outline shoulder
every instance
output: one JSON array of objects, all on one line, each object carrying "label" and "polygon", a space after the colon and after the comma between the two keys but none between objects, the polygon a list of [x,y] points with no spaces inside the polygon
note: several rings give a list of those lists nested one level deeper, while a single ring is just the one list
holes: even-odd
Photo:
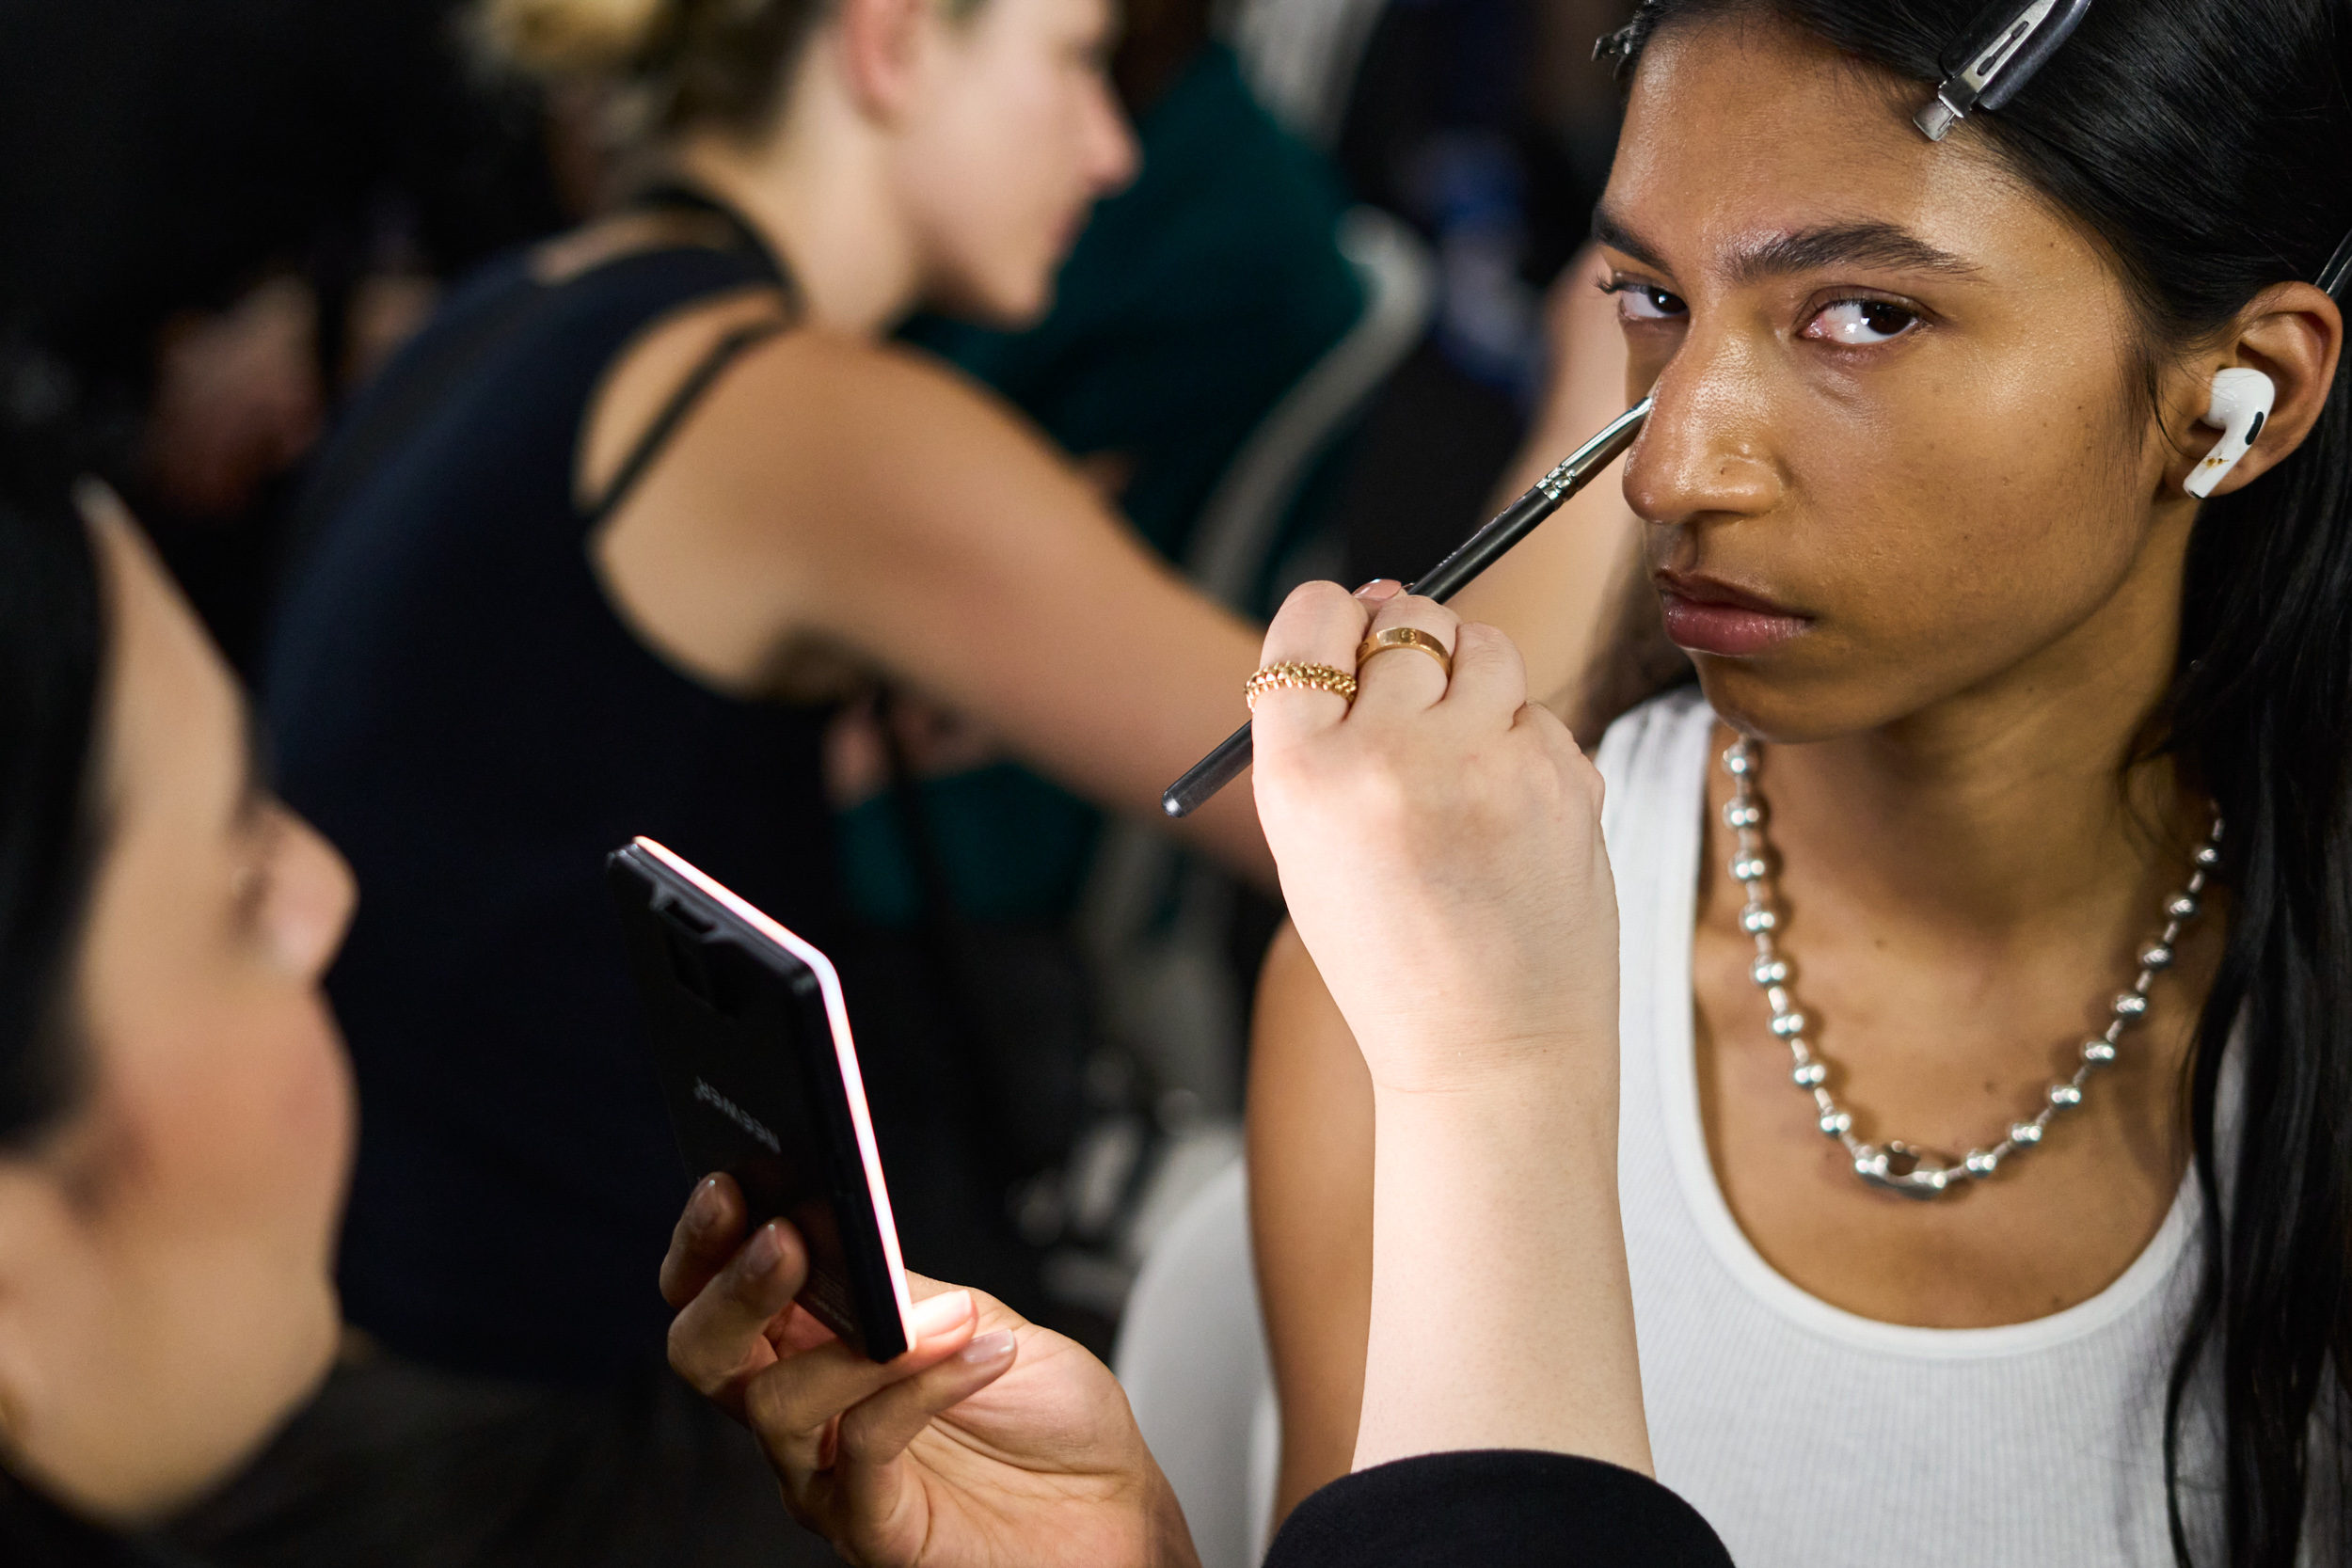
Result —
[{"label": "shoulder", "polygon": [[1063,467],[1039,434],[1011,406],[961,371],[922,350],[818,329],[789,331],[755,350],[719,389],[713,411],[723,420],[745,420],[759,434],[742,451],[747,460],[763,468],[886,479],[893,486],[919,490],[944,483],[973,486],[1021,469],[1057,471]]},{"label": "shoulder", "polygon": [[1708,751],[1717,719],[1695,686],[1674,689],[1648,700],[1618,719],[1605,734],[1594,758],[1604,784],[1603,835],[1622,878],[1626,865],[1678,835],[1666,831],[1682,825],[1682,814],[1702,809],[1707,784]]},{"label": "shoulder", "polygon": [[878,407],[1005,423],[1014,422],[990,391],[947,362],[918,347],[819,327],[802,327],[782,333],[748,356],[735,385],[745,391],[807,405],[813,414],[831,410],[834,417],[853,416]]},{"label": "shoulder", "polygon": [[1594,759],[1613,798],[1622,786],[1654,786],[1692,772],[1691,756],[1698,753],[1703,775],[1705,741],[1716,720],[1697,686],[1684,686],[1661,693],[1625,713],[1607,728]]},{"label": "shoulder", "polygon": [[695,446],[695,459],[674,469],[679,525],[707,541],[728,572],[740,575],[745,561],[766,561],[811,592],[908,585],[911,574],[929,578],[1079,569],[1078,562],[1099,562],[1117,532],[1102,502],[1071,464],[1009,404],[920,350],[803,328],[762,343],[723,376],[680,442]]}]

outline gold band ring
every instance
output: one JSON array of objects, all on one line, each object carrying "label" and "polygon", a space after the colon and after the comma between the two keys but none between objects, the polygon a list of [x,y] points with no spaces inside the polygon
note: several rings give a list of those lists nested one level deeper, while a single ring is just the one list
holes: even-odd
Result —
[{"label": "gold band ring", "polygon": [[1436,660],[1449,681],[1452,673],[1452,657],[1440,640],[1427,632],[1409,626],[1391,626],[1369,637],[1359,646],[1357,657],[1359,671],[1376,653],[1395,648],[1410,648],[1426,654]]},{"label": "gold band ring", "polygon": [[1294,662],[1279,662],[1262,667],[1245,684],[1245,697],[1253,714],[1259,697],[1266,690],[1279,688],[1318,689],[1336,695],[1351,705],[1357,695],[1358,682],[1352,673],[1327,665]]}]

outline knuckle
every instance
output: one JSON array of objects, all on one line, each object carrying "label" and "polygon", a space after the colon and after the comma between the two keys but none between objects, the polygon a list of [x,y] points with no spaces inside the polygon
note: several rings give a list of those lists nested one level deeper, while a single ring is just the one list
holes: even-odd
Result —
[{"label": "knuckle", "polygon": [[835,1436],[836,1463],[863,1464],[887,1456],[887,1447],[875,1415],[863,1405],[843,1413],[837,1423]]},{"label": "knuckle", "polygon": [[1388,822],[1400,821],[1410,813],[1417,787],[1411,760],[1395,747],[1366,747],[1359,745],[1346,748],[1345,754],[1331,758],[1333,777],[1327,785],[1329,793],[1343,800],[1352,816]]},{"label": "knuckle", "polygon": [[[1303,629],[1324,625],[1343,614],[1361,621],[1361,606],[1336,582],[1317,580],[1300,584],[1286,596],[1269,629],[1267,657],[1272,657],[1275,643],[1274,629],[1294,635]],[[1287,645],[1292,637],[1286,635],[1283,645]]]},{"label": "knuckle", "polygon": [[761,1433],[780,1436],[802,1435],[810,1423],[803,1419],[793,1379],[770,1375],[749,1380],[743,1393],[743,1407],[750,1423]]},{"label": "knuckle", "polygon": [[1347,591],[1338,582],[1327,579],[1314,579],[1300,584],[1286,596],[1284,609],[1295,606],[1312,609],[1327,609],[1354,602]]},{"label": "knuckle", "polygon": [[666,1345],[668,1363],[676,1374],[706,1396],[713,1393],[723,1380],[713,1370],[708,1357],[700,1344],[692,1324],[683,1317],[673,1321],[668,1333]]},{"label": "knuckle", "polygon": [[1517,643],[1502,629],[1482,623],[1468,623],[1456,631],[1456,654],[1465,654],[1477,659],[1516,663],[1520,660]]}]

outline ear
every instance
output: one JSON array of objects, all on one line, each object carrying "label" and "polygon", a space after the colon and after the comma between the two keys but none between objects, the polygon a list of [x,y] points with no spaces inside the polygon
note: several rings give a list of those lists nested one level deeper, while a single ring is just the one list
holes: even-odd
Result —
[{"label": "ear", "polygon": [[852,102],[868,117],[886,121],[898,119],[914,101],[920,89],[927,32],[937,24],[931,0],[842,0],[838,20],[838,44]]},{"label": "ear", "polygon": [[2220,431],[2202,423],[2214,372],[2236,365],[2259,371],[2269,376],[2277,391],[2271,413],[2250,449],[2216,488],[2216,495],[2233,494],[2272,469],[2296,451],[2316,425],[2332,387],[2344,343],[2344,315],[2334,298],[2307,282],[2276,285],[2257,296],[2241,314],[2232,335],[2216,352],[2198,356],[2192,363],[2193,385],[2181,385],[2166,404],[2179,421],[2170,423],[2180,440],[2181,455],[2166,468],[2167,487],[2176,496],[2189,473],[2219,438]]}]

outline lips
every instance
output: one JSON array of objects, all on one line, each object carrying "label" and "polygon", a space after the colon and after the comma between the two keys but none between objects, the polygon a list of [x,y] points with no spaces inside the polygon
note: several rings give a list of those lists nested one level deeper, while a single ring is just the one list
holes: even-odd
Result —
[{"label": "lips", "polygon": [[1702,575],[1660,571],[1653,576],[1661,595],[1665,628],[1672,641],[1689,652],[1729,657],[1754,657],[1780,646],[1804,632],[1812,619],[1784,608],[1760,594]]}]

